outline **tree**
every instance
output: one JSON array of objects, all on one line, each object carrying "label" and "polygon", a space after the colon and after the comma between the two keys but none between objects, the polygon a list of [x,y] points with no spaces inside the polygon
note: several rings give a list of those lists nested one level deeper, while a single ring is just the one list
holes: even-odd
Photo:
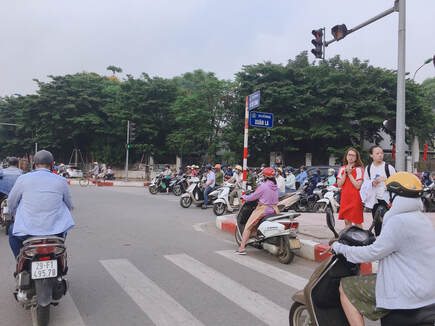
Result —
[{"label": "tree", "polygon": [[121,73],[123,70],[119,67],[112,65],[109,66],[105,69],[113,72],[112,73],[114,76],[115,74],[116,73]]}]

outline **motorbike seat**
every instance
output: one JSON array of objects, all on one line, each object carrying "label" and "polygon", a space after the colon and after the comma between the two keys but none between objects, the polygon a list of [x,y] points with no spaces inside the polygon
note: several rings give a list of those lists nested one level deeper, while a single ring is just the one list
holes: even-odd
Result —
[{"label": "motorbike seat", "polygon": [[435,325],[435,304],[431,305],[416,309],[396,310],[392,310],[388,315],[381,319],[381,326],[418,326]]}]

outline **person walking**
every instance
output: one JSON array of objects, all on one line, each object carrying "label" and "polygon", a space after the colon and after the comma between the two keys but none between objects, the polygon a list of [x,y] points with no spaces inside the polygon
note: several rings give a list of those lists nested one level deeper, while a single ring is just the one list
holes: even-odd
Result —
[{"label": "person walking", "polygon": [[360,154],[356,149],[351,147],[346,150],[343,160],[343,165],[339,170],[337,177],[338,181],[338,187],[342,189],[339,214],[339,219],[345,221],[346,228],[352,225],[352,223],[361,228],[362,228],[363,218],[363,207],[359,191],[363,181],[364,171],[364,167],[361,161]]}]

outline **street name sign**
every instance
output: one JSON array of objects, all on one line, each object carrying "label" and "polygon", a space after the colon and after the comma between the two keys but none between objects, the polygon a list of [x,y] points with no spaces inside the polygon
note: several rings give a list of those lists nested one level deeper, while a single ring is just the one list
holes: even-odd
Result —
[{"label": "street name sign", "polygon": [[248,96],[248,109],[249,111],[260,106],[260,91],[256,91]]},{"label": "street name sign", "polygon": [[273,113],[251,111],[250,113],[249,120],[249,125],[255,127],[272,128],[273,126],[273,120],[274,116]]}]

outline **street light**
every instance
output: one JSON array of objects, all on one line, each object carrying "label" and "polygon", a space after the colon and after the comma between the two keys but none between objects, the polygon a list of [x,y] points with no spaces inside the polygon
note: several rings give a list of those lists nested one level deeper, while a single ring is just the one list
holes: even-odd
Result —
[{"label": "street light", "polygon": [[415,72],[413,78],[414,81],[415,79],[416,73],[425,65],[431,62],[433,62],[434,63],[434,67],[435,65],[435,54],[433,58],[430,58],[425,61],[424,62]]}]

